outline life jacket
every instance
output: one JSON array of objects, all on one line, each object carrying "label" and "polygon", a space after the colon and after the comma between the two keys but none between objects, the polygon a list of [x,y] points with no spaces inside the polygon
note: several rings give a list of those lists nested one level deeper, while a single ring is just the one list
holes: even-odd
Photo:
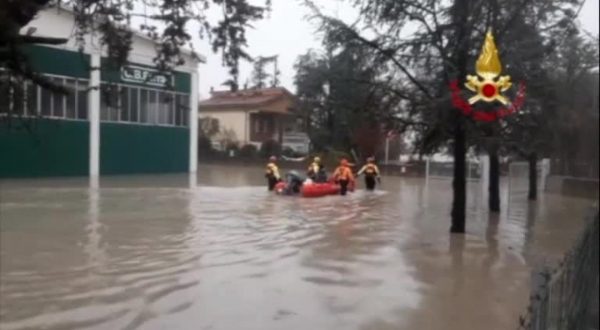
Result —
[{"label": "life jacket", "polygon": [[336,170],[334,175],[335,179],[340,180],[345,180],[352,181],[354,178],[352,172],[350,168],[346,166],[339,166]]},{"label": "life jacket", "polygon": [[374,164],[368,163],[370,164],[366,164],[365,167],[364,171],[365,175],[370,176],[375,176],[379,175],[379,171],[377,166]]},{"label": "life jacket", "polygon": [[267,176],[271,176],[275,178],[275,179],[279,179],[280,178],[279,174],[279,170],[276,164],[271,162],[272,163],[268,163],[266,167],[266,171],[265,171]]},{"label": "life jacket", "polygon": [[321,171],[323,167],[322,166],[321,164],[314,162],[309,166],[307,173],[312,176],[315,175]]}]

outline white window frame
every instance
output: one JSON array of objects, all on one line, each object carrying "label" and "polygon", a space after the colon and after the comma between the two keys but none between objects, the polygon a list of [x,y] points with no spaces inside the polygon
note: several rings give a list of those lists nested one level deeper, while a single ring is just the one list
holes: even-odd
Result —
[{"label": "white window frame", "polygon": [[[178,125],[176,121],[176,112],[178,111],[177,96],[187,97],[189,101],[191,95],[187,93],[184,93],[171,90],[166,90],[158,88],[152,88],[141,86],[118,83],[111,83],[103,80],[100,85],[109,84],[117,86],[120,92],[122,87],[127,87],[129,90],[129,105],[131,108],[131,89],[135,88],[137,91],[137,121],[131,121],[131,115],[129,112],[128,121],[120,121],[120,114],[117,121],[110,118],[107,120],[101,120],[101,123],[115,123],[139,125],[152,126],[190,128],[189,118],[185,124],[186,115],[183,110],[180,117],[182,124]],[[169,113],[163,114],[163,109],[160,109],[163,103],[159,103],[161,93],[165,93],[172,98],[173,107],[169,107],[168,112],[172,112],[172,121],[169,120]],[[142,90],[146,91],[148,99],[148,104],[153,105],[147,109],[146,122],[142,122],[141,119],[142,100],[141,95]],[[161,114],[167,116],[165,120],[166,123],[162,123],[159,117]],[[150,97],[152,94],[156,95],[154,102]],[[120,109],[121,105],[119,96],[118,100]],[[151,123],[148,119],[154,119]],[[152,111],[153,115],[149,115]]]}]

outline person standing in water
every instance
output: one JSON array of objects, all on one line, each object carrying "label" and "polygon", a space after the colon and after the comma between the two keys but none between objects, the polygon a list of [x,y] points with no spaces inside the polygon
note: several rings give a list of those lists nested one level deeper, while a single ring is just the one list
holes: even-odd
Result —
[{"label": "person standing in water", "polygon": [[265,176],[267,179],[268,185],[268,189],[269,191],[273,191],[275,187],[275,186],[281,179],[278,166],[276,164],[277,159],[274,155],[269,158],[269,162],[266,167],[266,171]]},{"label": "person standing in water", "polygon": [[354,177],[351,169],[347,160],[343,158],[340,162],[340,166],[338,166],[333,175],[334,181],[340,184],[340,194],[343,196],[347,194],[349,184],[354,182]]},{"label": "person standing in water", "polygon": [[293,170],[286,174],[285,179],[286,183],[287,183],[283,192],[283,193],[287,195],[291,195],[300,193],[303,184],[305,180],[306,179],[297,172]]},{"label": "person standing in water", "polygon": [[357,174],[357,176],[364,174],[364,177],[366,188],[369,192],[375,190],[376,182],[381,182],[380,176],[380,172],[375,162],[374,156],[367,159],[367,164],[363,166]]},{"label": "person standing in water", "polygon": [[319,157],[314,157],[313,161],[310,165],[307,171],[307,175],[313,182],[322,183],[327,181],[327,176],[325,172],[324,166],[323,166]]}]

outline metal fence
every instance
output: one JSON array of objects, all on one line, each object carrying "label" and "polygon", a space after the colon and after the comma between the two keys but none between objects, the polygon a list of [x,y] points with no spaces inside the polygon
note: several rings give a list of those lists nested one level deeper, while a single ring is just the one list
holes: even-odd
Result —
[{"label": "metal fence", "polygon": [[[452,179],[454,170],[454,162],[438,162],[434,161],[426,160],[426,178],[437,179]],[[467,180],[472,181],[480,179],[482,174],[482,166],[479,162],[467,161],[466,166],[466,176]]]},{"label": "metal fence", "polygon": [[597,161],[581,162],[577,162],[573,161],[567,162],[562,161],[559,159],[552,159],[551,173],[552,175],[563,176],[575,177],[580,178],[586,178],[599,179],[599,167]]},{"label": "metal fence", "polygon": [[598,212],[596,211],[595,216],[589,220],[584,230],[578,238],[575,245],[564,257],[557,267],[536,272],[534,276],[530,304],[525,315],[520,318],[518,330],[586,330],[597,329],[598,319],[599,239],[599,223]]}]

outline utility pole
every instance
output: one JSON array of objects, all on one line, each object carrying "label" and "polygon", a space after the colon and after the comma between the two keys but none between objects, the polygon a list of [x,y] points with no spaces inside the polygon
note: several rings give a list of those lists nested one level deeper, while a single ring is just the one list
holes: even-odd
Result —
[{"label": "utility pole", "polygon": [[274,62],[274,66],[273,83],[273,87],[275,87],[279,84],[278,77],[279,72],[278,69],[278,56],[276,56]]}]

